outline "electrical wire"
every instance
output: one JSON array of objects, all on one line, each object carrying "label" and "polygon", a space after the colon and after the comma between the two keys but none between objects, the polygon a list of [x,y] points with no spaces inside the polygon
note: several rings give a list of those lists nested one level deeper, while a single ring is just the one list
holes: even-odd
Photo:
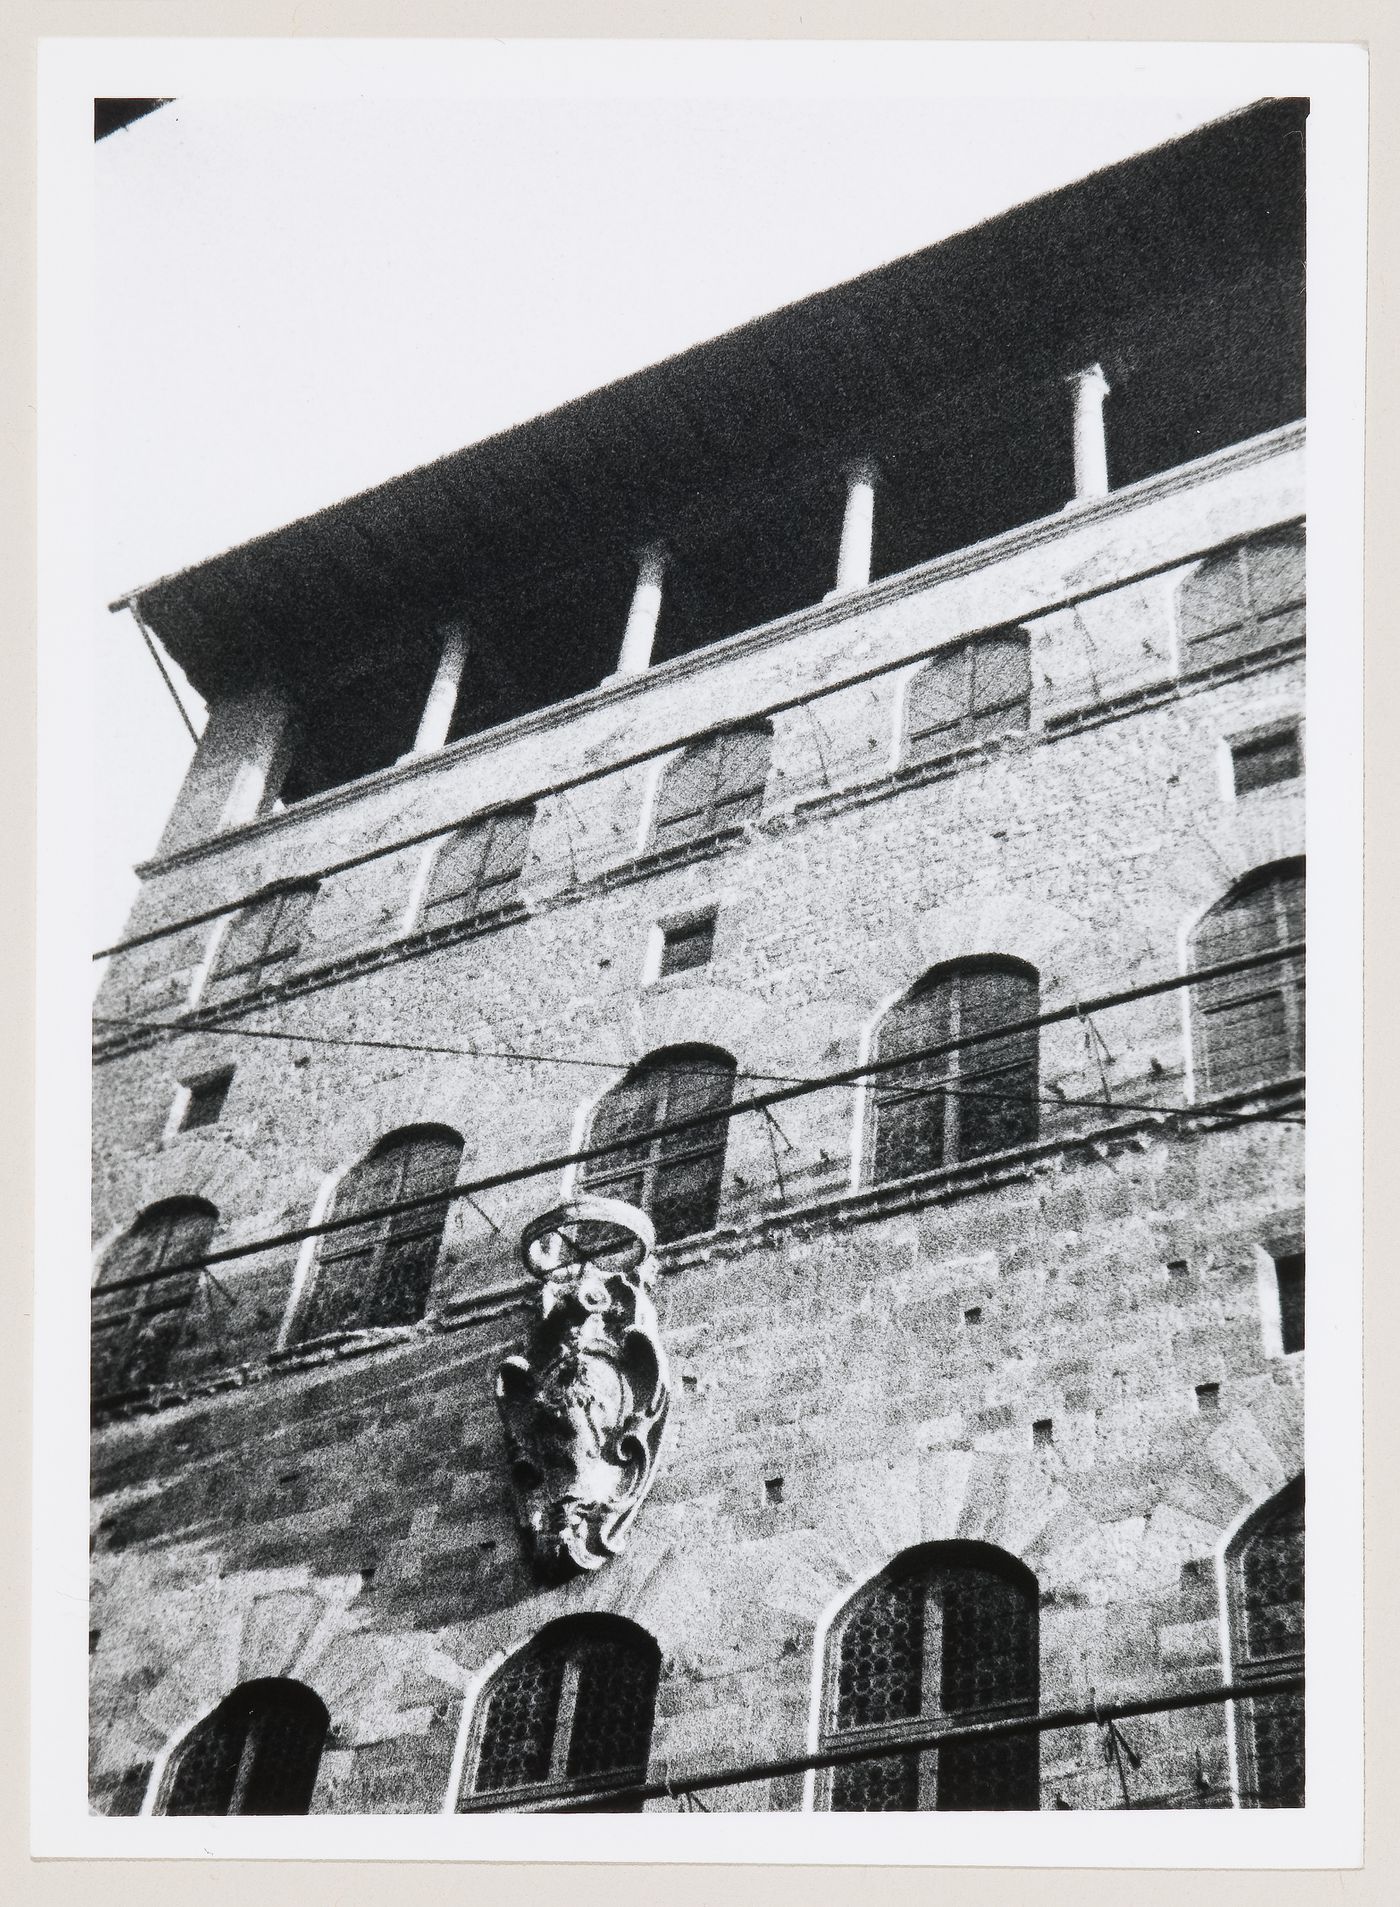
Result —
[{"label": "electrical wire", "polygon": [[[277,885],[310,885],[427,842],[470,823],[559,796],[653,761],[660,756],[727,732],[740,720],[751,721],[796,709],[910,666],[958,643],[1054,615],[1238,546],[1244,539],[1237,535],[1116,578],[1001,617],[996,623],[942,637],[936,642],[770,703],[761,708],[694,729],[503,800],[482,806],[455,821],[440,823],[302,874],[279,877]],[[256,896],[249,893],[97,950],[90,958],[101,961],[234,913]],[[1304,520],[1300,514],[1268,527],[1281,530]],[[832,620],[850,611],[837,605]]]},{"label": "electrical wire", "polygon": [[[216,1023],[206,1026],[183,1026],[178,1022],[146,1021],[101,1014],[92,1016],[95,1022],[134,1030],[201,1037],[206,1034],[350,1048],[364,1048],[517,1063],[544,1064],[626,1072],[636,1061],[597,1059],[555,1054],[453,1046],[268,1029],[235,1027]],[[691,1067],[688,1073],[712,1074],[764,1083],[815,1084],[808,1076],[739,1072],[729,1068]]]},{"label": "electrical wire", "polygon": [[198,746],[201,737],[193,724],[181,698],[158,650],[152,635],[134,602],[128,605],[149,653],[192,741]]},{"label": "electrical wire", "polygon": [[[898,1754],[946,1748],[955,1744],[999,1741],[1205,1707],[1303,1693],[1304,1674],[1295,1671],[1205,1690],[1179,1689],[1160,1695],[983,1721],[936,1725],[909,1725],[884,1732],[877,1742],[843,1740],[839,1733],[829,1737],[823,1747],[807,1753],[687,1771],[668,1770],[662,1778],[595,1786],[533,1803],[530,1812],[566,1813],[576,1810],[621,1809],[698,1790],[712,1790],[846,1766]],[[489,1812],[520,1807],[524,1796],[493,1795],[476,1798],[466,1812]]]},{"label": "electrical wire", "polygon": [[[566,1055],[454,1047],[426,1044],[213,1025],[188,1029],[188,1036],[196,1038],[209,1034],[349,1048],[373,1048],[426,1055],[607,1070],[626,1074],[640,1061],[598,1060]],[[921,1079],[905,1090],[1017,1103],[1036,1103],[1054,1108],[1150,1113],[1168,1117],[1194,1114],[1196,1107],[1176,1107],[1111,1098],[1076,1098],[1053,1088],[1045,1093],[1000,1092],[984,1087],[959,1087],[938,1078]],[[827,1089],[828,1081],[819,1076],[798,1076],[691,1065],[686,1068],[687,1077],[717,1077],[749,1083],[807,1085],[816,1090]],[[181,1029],[172,1023],[132,1021],[94,1015],[104,1023],[142,1030],[179,1033]],[[864,1083],[860,1080],[836,1082],[852,1090]],[[638,1145],[654,1135],[645,1132],[629,1141]],[[714,1118],[735,1116],[722,1107],[713,1114]],[[759,1110],[772,1120],[771,1109],[762,1106]],[[1295,1123],[1279,1114],[1279,1123]],[[1259,1115],[1246,1115],[1251,1124]]]},{"label": "electrical wire", "polygon": [[[908,1070],[914,1065],[1027,1034],[1043,1028],[1208,981],[1242,974],[1302,956],[1305,943],[1297,942],[1224,961],[1186,975],[1175,975],[1086,1001],[1077,1001],[1053,1010],[887,1058],[871,1057],[861,1064],[767,1090],[635,1133],[500,1171],[436,1192],[222,1249],[162,1270],[153,1276],[160,1279],[195,1270],[430,1207],[435,1208],[500,1187],[631,1152],[664,1139],[715,1125],[820,1091]],[[1208,1103],[1180,1109],[1148,1107],[1145,1117],[1215,1117]],[[1226,1119],[1271,1120],[1285,1115],[1239,1113],[1228,1107],[1221,1109]],[[104,1292],[153,1282],[151,1275],[103,1284]],[[1116,1113],[1128,1110],[1121,1105],[1106,1109]]]}]

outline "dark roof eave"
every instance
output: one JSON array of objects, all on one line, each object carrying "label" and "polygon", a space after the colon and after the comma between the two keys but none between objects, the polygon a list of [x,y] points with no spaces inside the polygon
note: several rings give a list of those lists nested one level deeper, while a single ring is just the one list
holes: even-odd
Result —
[{"label": "dark roof eave", "polygon": [[[550,517],[537,500],[553,493],[560,521],[584,545],[610,535],[627,544],[660,527],[643,520],[661,497],[742,485],[788,430],[792,446],[811,451],[811,417],[832,415],[833,444],[860,413],[860,393],[833,407],[831,352],[850,339],[900,335],[896,359],[872,368],[871,386],[888,394],[903,380],[930,387],[997,373],[996,326],[969,322],[998,287],[1016,292],[1037,275],[1057,288],[1073,323],[1076,264],[1096,257],[1101,231],[1117,217],[1118,243],[1152,245],[1143,206],[1156,193],[1191,236],[1229,226],[1230,193],[1222,190],[1222,165],[1241,194],[1271,190],[1261,150],[1302,126],[1307,102],[1278,100],[1247,108],[851,280],[767,314],[511,428],[121,596],[110,608],[137,610],[202,693],[266,668],[284,668],[297,643],[314,644],[304,606],[316,603],[326,631],[353,629],[368,597],[391,600],[400,587],[424,601],[423,539],[379,535],[375,518],[422,521],[443,553],[441,580],[428,579],[427,594],[466,582],[478,553],[537,547]],[[618,473],[643,441],[642,479],[630,498],[617,490]],[[766,403],[771,435],[748,437],[755,408]],[[587,524],[576,519],[580,500],[598,497]],[[910,338],[910,310],[928,314]]]}]

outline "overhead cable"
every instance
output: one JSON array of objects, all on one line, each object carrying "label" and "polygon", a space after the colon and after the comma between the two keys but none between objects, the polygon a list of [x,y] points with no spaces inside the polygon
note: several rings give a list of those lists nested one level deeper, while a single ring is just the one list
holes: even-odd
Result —
[{"label": "overhead cable", "polygon": [[[731,1101],[726,1107],[707,1110],[653,1126],[643,1133],[635,1133],[500,1171],[437,1192],[279,1233],[261,1240],[225,1247],[161,1271],[162,1278],[301,1242],[407,1212],[442,1205],[506,1185],[634,1151],[638,1145],[704,1128],[825,1090],[908,1069],[916,1064],[1007,1039],[1095,1012],[1172,992],[1182,987],[1247,972],[1302,955],[1305,943],[1298,942],[1229,960],[1186,975],[1177,975],[1080,1002],[887,1058],[871,1057],[861,1064]],[[151,1282],[147,1277],[104,1284],[105,1291]],[[1171,1117],[1176,1109],[1150,1107],[1146,1116]],[[1191,1117],[1211,1117],[1209,1104],[1190,1108]]]},{"label": "overhead cable", "polygon": [[[1107,583],[1100,583],[1003,616],[994,623],[970,630],[953,632],[928,645],[730,717],[678,734],[495,802],[488,803],[455,820],[441,822],[300,874],[279,876],[276,885],[310,885],[427,842],[472,823],[556,797],[645,764],[665,754],[728,732],[739,721],[753,721],[801,707],[924,660],[949,646],[1052,615],[1204,559],[1248,539],[1237,535],[1169,558]],[[142,932],[94,952],[92,960],[109,958],[221,918],[246,905],[255,895],[245,894],[169,923]],[[1303,520],[1301,514],[1269,528],[1282,528]]]},{"label": "overhead cable", "polygon": [[[829,1740],[826,1746],[808,1753],[683,1771],[668,1768],[664,1778],[597,1786],[534,1804],[532,1812],[570,1812],[578,1809],[623,1810],[647,1801],[686,1792],[716,1789],[852,1765],[897,1754],[945,1748],[961,1743],[990,1742],[1235,1702],[1298,1694],[1304,1690],[1304,1674],[1295,1672],[1228,1684],[1212,1689],[1184,1689],[1149,1697],[1041,1711],[1037,1714],[993,1720],[884,1730],[878,1742]],[[497,1807],[520,1807],[522,1797],[491,1796]],[[464,1811],[492,1812],[489,1802]]]}]

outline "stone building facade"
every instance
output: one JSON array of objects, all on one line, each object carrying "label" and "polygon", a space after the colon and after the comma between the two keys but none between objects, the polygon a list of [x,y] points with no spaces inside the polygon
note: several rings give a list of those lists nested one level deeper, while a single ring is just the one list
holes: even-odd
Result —
[{"label": "stone building facade", "polygon": [[[725,1809],[1298,1806],[1302,1797],[1301,1695],[1189,1701],[1301,1668],[1303,618],[1299,102],[1270,102],[131,599],[210,699],[210,724],[97,1001],[90,1803],[99,1812],[432,1812],[566,1803],[673,1808],[626,1790],[650,1777]],[[1098,1704],[1148,1713],[909,1748],[935,1732]],[[569,1473],[594,1517],[573,1548],[540,1538]],[[787,511],[797,555],[775,598],[764,528]],[[556,1208],[551,1259],[521,1260],[521,1236]],[[934,510],[940,460],[967,480]],[[753,589],[723,589],[725,546]],[[815,1766],[852,1743],[884,1752]]]}]

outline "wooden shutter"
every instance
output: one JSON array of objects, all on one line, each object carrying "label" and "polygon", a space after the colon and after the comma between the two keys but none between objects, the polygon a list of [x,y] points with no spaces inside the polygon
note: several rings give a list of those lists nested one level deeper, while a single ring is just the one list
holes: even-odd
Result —
[{"label": "wooden shutter", "polygon": [[718,1214],[729,1122],[722,1115],[680,1133],[651,1138],[654,1127],[709,1112],[723,1115],[733,1096],[734,1059],[714,1048],[671,1049],[645,1062],[607,1094],[596,1109],[590,1131],[590,1145],[635,1138],[623,1151],[585,1164],[582,1180],[591,1189],[625,1200],[648,1212],[655,1224],[658,1241],[663,1243],[712,1227]]},{"label": "wooden shutter", "polygon": [[1183,668],[1194,670],[1225,662],[1305,633],[1305,550],[1301,531],[1287,530],[1269,534],[1205,561],[1183,581],[1178,599]]},{"label": "wooden shutter", "polygon": [[[1301,1070],[1304,1058],[1304,964],[1296,955],[1275,963],[1269,961],[1239,974],[1203,982],[1192,990],[1196,1061],[1203,1089],[1211,1094],[1233,1091]],[[1301,941],[1305,930],[1305,888],[1302,862],[1280,863],[1237,887],[1203,918],[1193,937],[1193,965],[1203,968]]]},{"label": "wooden shutter", "polygon": [[1023,633],[986,638],[969,645],[971,664],[971,687],[969,713],[970,739],[975,739],[1028,726],[1030,695],[1029,640]]},{"label": "wooden shutter", "polygon": [[485,905],[500,906],[507,901],[525,866],[534,816],[534,808],[522,808],[492,817],[489,843],[483,862],[481,878]]},{"label": "wooden shutter", "polygon": [[424,926],[469,921],[510,904],[527,857],[535,810],[529,807],[496,815],[458,831],[444,845],[435,859],[423,912]]},{"label": "wooden shutter", "polygon": [[737,729],[720,738],[716,758],[716,779],[712,825],[716,829],[736,826],[757,816],[760,812],[770,764],[772,743],[771,731],[766,726]]},{"label": "wooden shutter", "polygon": [[314,884],[270,893],[235,915],[221,943],[210,978],[209,997],[217,998],[251,990],[270,978],[299,951],[304,925],[317,891]]},{"label": "wooden shutter", "polygon": [[[412,1323],[422,1317],[441,1246],[448,1206],[445,1202],[397,1212],[326,1235],[320,1242],[312,1289],[297,1321],[296,1339],[307,1340],[335,1332]],[[341,1219],[451,1189],[461,1159],[461,1140],[455,1135],[428,1132],[403,1135],[387,1141],[345,1175],[335,1200],[334,1216]]]},{"label": "wooden shutter", "polygon": [[771,757],[772,733],[766,724],[735,729],[693,745],[667,766],[660,785],[652,837],[655,848],[671,846],[743,824],[760,812]]},{"label": "wooden shutter", "polygon": [[972,674],[970,647],[964,645],[933,657],[917,672],[910,685],[906,715],[906,759],[912,764],[938,759],[961,744],[970,711]]},{"label": "wooden shutter", "polygon": [[973,741],[1028,726],[1030,696],[1029,639],[1022,630],[978,638],[934,656],[917,672],[910,685],[906,709],[905,759],[912,764],[936,760]]},{"label": "wooden shutter", "polygon": [[[873,1180],[880,1183],[1030,1142],[1038,1130],[1038,1030],[1034,1027],[911,1062],[876,1079],[874,1094]],[[880,1029],[879,1056],[885,1060],[993,1032],[1000,1026],[1036,1019],[1039,985],[1033,973],[1018,963],[969,962],[930,976],[891,1009]]]},{"label": "wooden shutter", "polygon": [[[172,1268],[200,1258],[208,1249],[219,1216],[213,1207],[192,1201],[151,1208],[107,1254],[92,1299],[92,1389],[97,1398],[164,1381],[187,1327],[189,1307],[199,1282],[199,1269],[170,1273]],[[109,1289],[120,1280],[122,1289]],[[128,1284],[133,1278],[149,1282]]]}]

